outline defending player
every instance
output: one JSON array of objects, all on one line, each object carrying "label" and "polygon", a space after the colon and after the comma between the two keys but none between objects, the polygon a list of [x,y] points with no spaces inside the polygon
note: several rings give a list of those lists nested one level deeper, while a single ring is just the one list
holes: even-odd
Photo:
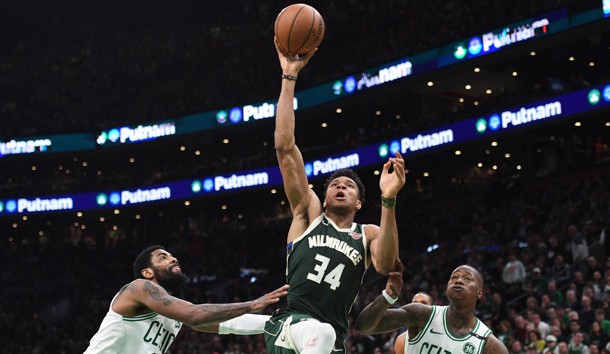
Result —
[{"label": "defending player", "polygon": [[[269,317],[260,315],[243,315],[252,312],[257,312],[274,303],[278,302],[280,297],[286,295],[288,286],[284,286],[252,301],[227,304],[193,304],[169,294],[187,280],[177,260],[161,246],[151,246],[142,251],[135,260],[133,267],[135,280],[124,286],[115,296],[111,302],[110,308],[102,322],[98,331],[92,338],[85,354],[145,353],[162,354],[166,352],[184,324],[193,329],[224,334],[231,333],[241,334],[260,333],[264,322]],[[237,332],[232,332],[232,326],[240,327]]]},{"label": "defending player", "polygon": [[[463,265],[456,268],[452,273],[447,286],[447,296],[450,301],[449,306],[431,306],[415,303],[408,304],[398,309],[389,309],[390,303],[385,296],[379,296],[360,313],[355,324],[356,330],[366,334],[388,332],[404,326],[410,328],[417,328],[418,334],[413,338],[408,340],[408,352],[413,353],[457,353],[508,354],[508,350],[501,341],[492,334],[490,329],[473,314],[478,300],[483,294],[483,279],[479,271],[469,265]],[[397,272],[390,275],[385,291],[392,297],[398,297],[398,291],[402,286],[402,276]]]}]

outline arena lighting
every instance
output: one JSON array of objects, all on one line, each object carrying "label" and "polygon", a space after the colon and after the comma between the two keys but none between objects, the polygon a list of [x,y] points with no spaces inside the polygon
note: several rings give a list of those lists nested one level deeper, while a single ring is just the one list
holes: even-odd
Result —
[{"label": "arena lighting", "polygon": [[[389,140],[305,162],[305,169],[309,178],[323,177],[341,168],[359,168],[385,162],[397,150],[407,157],[443,148],[457,148],[462,143],[482,138],[497,142],[498,135],[543,123],[567,118],[574,115],[610,107],[610,84],[605,84],[529,103],[436,128],[399,137]],[[281,186],[282,178],[278,166],[234,172],[126,190],[103,191],[47,196],[20,196],[9,199],[0,199],[0,216],[22,215],[49,212],[81,211],[118,208],[174,200],[187,200],[212,194],[247,189]],[[491,150],[487,149],[485,153],[489,155]],[[610,126],[610,122],[606,122],[605,126]]]},{"label": "arena lighting", "polygon": [[[504,49],[526,42],[599,21],[605,21],[607,0],[603,0],[603,13],[597,9],[569,15],[566,8],[514,23],[445,46],[420,53],[355,74],[305,90],[297,92],[295,96],[295,109],[302,110],[326,104],[342,97],[409,77],[423,74],[467,60],[494,53],[503,53]],[[178,135],[195,133],[240,124],[248,124],[274,117],[276,100],[268,101],[232,107],[210,112],[197,113],[175,118],[133,126],[116,127],[97,133],[84,133],[10,139],[6,141],[0,141],[0,157],[10,154],[14,155],[87,150],[151,141]]]}]

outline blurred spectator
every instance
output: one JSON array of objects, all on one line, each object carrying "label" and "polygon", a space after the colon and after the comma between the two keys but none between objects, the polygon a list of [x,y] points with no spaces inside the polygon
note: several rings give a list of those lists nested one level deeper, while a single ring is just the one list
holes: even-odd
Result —
[{"label": "blurred spectator", "polygon": [[547,289],[548,281],[546,277],[542,275],[541,269],[539,267],[535,267],[532,271],[531,275],[528,279],[526,287],[526,291],[531,294],[539,296]]},{"label": "blurred spectator", "polygon": [[540,315],[538,312],[534,312],[531,316],[531,321],[533,325],[533,327],[539,334],[539,339],[544,340],[550,333],[550,328],[549,324],[541,320]]},{"label": "blurred spectator", "polygon": [[541,353],[544,354],[551,354],[555,353],[555,350],[557,346],[557,339],[556,337],[552,335],[548,335],[546,338],[546,342],[545,347],[542,351]]},{"label": "blurred spectator", "polygon": [[523,283],[526,277],[526,272],[525,267],[521,261],[522,260],[517,259],[517,255],[515,252],[511,252],[508,260],[504,266],[502,276],[503,281],[507,286],[507,292],[512,295],[514,295],[520,292]]},{"label": "blurred spectator", "polygon": [[579,331],[578,331],[573,334],[573,335],[571,340],[569,344],[569,351],[570,353],[581,354],[589,354],[589,351],[588,346],[582,341],[584,340],[583,333]]},{"label": "blurred spectator", "polygon": [[571,256],[572,254],[572,263],[576,269],[582,270],[586,270],[586,261],[589,256],[588,246],[587,241],[584,236],[580,233],[575,225],[569,225],[567,229],[567,236],[569,241]]},{"label": "blurred spectator", "polygon": [[591,322],[589,335],[590,339],[590,344],[595,344],[602,348],[607,344],[608,340],[608,336],[604,330],[602,328],[599,322]]},{"label": "blurred spectator", "polygon": [[509,349],[510,349],[509,353],[512,354],[529,354],[524,350],[522,342],[516,339],[510,343]]},{"label": "blurred spectator", "polygon": [[556,280],[552,279],[548,282],[547,287],[547,292],[545,292],[549,295],[551,302],[559,306],[564,306],[565,300],[565,299],[561,291],[557,289],[557,285]]},{"label": "blurred spectator", "polygon": [[529,346],[533,346],[537,353],[543,352],[542,351],[546,345],[546,340],[542,337],[540,332],[538,330],[534,329],[529,332]]}]

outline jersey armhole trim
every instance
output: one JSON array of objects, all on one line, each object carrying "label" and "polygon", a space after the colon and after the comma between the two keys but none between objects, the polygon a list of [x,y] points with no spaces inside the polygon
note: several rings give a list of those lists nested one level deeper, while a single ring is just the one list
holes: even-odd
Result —
[{"label": "jersey armhole trim", "polygon": [[409,338],[405,336],[405,341],[413,345],[417,344],[423,337],[426,331],[427,331],[431,324],[435,315],[436,309],[437,311],[437,306],[432,306],[432,311],[427,322],[424,327],[420,330],[418,334],[413,340],[409,340]]}]

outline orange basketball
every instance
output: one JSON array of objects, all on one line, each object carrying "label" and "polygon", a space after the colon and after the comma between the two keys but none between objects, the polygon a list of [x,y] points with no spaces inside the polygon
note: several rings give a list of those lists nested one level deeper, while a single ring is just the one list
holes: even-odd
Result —
[{"label": "orange basketball", "polygon": [[303,55],[318,47],[324,38],[325,30],[325,26],[323,18],[317,10],[311,6],[304,4],[293,4],[283,9],[278,15],[275,22],[274,31],[282,51],[289,54],[296,54]]}]

